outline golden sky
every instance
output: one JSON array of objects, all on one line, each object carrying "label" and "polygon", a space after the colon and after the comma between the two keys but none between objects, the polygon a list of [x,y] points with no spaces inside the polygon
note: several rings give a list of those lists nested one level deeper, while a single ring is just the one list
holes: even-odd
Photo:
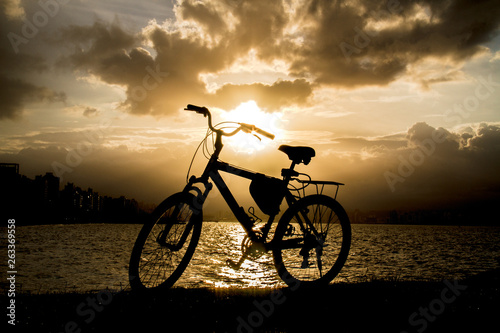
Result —
[{"label": "golden sky", "polygon": [[[182,187],[192,154],[206,133],[206,118],[182,110],[188,103],[207,106],[213,111],[215,121],[240,121],[255,124],[276,134],[276,140],[260,142],[252,136],[228,139],[221,159],[276,176],[289,164],[285,155],[275,149],[281,144],[313,146],[317,152],[310,165],[298,168],[315,178],[345,182],[338,200],[349,209],[384,209],[444,207],[482,202],[497,202],[500,197],[500,25],[499,1],[402,1],[258,0],[156,1],[43,0],[39,1],[1,0],[0,85],[0,162],[21,163],[21,173],[30,177],[50,171],[61,177],[63,186],[68,181],[112,196],[124,195],[154,204]],[[200,154],[195,171],[199,172],[205,160]],[[241,191],[245,186],[234,182]]]}]

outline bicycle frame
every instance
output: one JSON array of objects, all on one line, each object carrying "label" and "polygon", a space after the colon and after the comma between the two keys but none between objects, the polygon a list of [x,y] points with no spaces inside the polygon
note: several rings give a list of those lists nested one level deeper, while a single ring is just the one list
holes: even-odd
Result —
[{"label": "bicycle frame", "polygon": [[[183,192],[195,191],[197,200],[195,207],[201,209],[213,186],[209,181],[211,179],[214,183],[238,221],[245,230],[247,235],[252,241],[264,243],[267,237],[273,223],[276,215],[269,215],[269,219],[265,225],[261,230],[262,234],[258,236],[253,228],[254,226],[254,221],[238,203],[220,174],[220,171],[251,180],[263,175],[263,174],[238,167],[222,161],[218,159],[223,146],[221,140],[222,133],[217,132],[215,151],[212,155],[201,177],[191,176],[188,183],[184,188]],[[295,163],[293,163],[289,169],[283,169],[283,179],[279,179],[286,188],[295,173],[294,169]],[[287,188],[284,198],[290,208],[293,205],[297,202],[297,198]],[[324,181],[307,181],[312,184],[333,185],[337,185],[337,191],[339,185],[344,185],[341,183]],[[312,226],[305,215],[300,220],[301,227],[305,232],[306,226]],[[203,192],[197,186],[193,186],[198,183],[202,183],[205,188]],[[316,237],[321,237],[313,227],[312,230]],[[271,177],[277,179],[279,178]]]},{"label": "bicycle frame", "polygon": [[[217,188],[228,205],[232,212],[245,230],[248,236],[253,241],[259,241],[259,238],[253,229],[254,225],[254,221],[238,203],[219,172],[221,171],[251,180],[263,174],[244,169],[218,160],[219,151],[218,148],[209,161],[202,176],[198,178],[192,175],[188,183],[184,189],[185,193],[194,190],[197,194],[198,203],[201,207],[213,187],[209,180],[210,179],[214,182]],[[275,215],[271,215],[263,231],[262,239],[265,239],[270,228],[274,220]],[[205,191],[202,191],[193,184],[202,183],[205,187]],[[288,192],[286,195],[287,200],[291,200],[290,203],[296,199]]]}]

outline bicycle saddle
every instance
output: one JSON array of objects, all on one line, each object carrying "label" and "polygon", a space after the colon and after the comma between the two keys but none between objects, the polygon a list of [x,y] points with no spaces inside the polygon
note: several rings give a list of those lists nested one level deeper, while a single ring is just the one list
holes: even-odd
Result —
[{"label": "bicycle saddle", "polygon": [[296,164],[304,163],[306,166],[311,160],[311,158],[315,156],[315,151],[313,148],[304,146],[295,146],[281,145],[278,150],[283,152],[288,155],[289,159],[293,161]]}]

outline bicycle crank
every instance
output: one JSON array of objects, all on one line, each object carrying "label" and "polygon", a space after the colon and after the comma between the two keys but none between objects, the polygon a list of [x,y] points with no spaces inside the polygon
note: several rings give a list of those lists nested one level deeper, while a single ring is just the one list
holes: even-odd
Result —
[{"label": "bicycle crank", "polygon": [[264,243],[260,242],[254,242],[246,235],[242,242],[241,247],[242,255],[240,259],[236,262],[230,259],[226,259],[226,264],[231,268],[235,270],[239,270],[244,261],[248,258],[254,260],[259,258],[266,253],[268,249],[266,247]]}]

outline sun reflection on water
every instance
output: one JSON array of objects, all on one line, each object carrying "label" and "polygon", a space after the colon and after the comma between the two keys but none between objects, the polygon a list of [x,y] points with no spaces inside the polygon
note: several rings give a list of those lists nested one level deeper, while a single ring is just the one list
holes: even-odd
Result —
[{"label": "sun reflection on water", "polygon": [[[211,223],[210,230],[202,230],[210,234],[200,241],[198,251],[205,253],[205,259],[201,258],[203,255],[195,256],[192,261],[197,263],[189,266],[185,273],[189,273],[196,274],[196,269],[201,269],[203,265],[199,265],[198,262],[210,258],[211,265],[210,266],[212,270],[203,272],[205,276],[213,277],[213,279],[203,279],[203,283],[208,286],[212,286],[218,288],[243,287],[270,287],[283,285],[276,273],[271,253],[265,254],[261,257],[255,260],[245,260],[238,271],[226,265],[226,260],[230,259],[236,262],[239,260],[242,254],[241,249],[241,244],[245,236],[245,232],[240,225],[227,223]],[[216,243],[209,241],[217,239]],[[185,281],[179,281],[180,284]]]}]

